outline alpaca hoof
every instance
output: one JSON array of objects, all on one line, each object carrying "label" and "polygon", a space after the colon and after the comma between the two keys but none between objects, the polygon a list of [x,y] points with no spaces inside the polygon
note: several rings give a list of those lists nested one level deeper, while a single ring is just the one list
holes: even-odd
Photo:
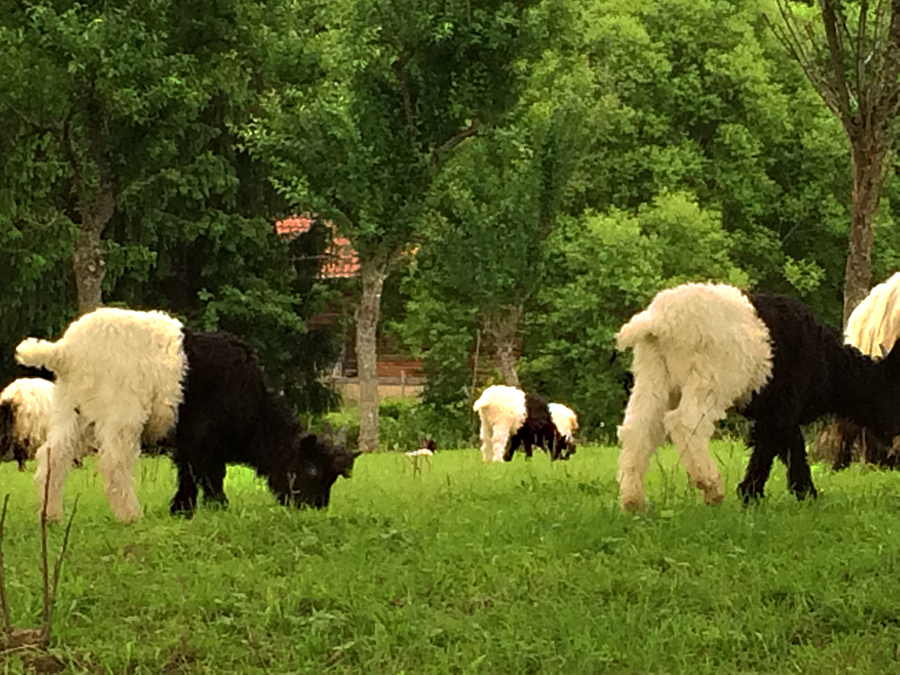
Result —
[{"label": "alpaca hoof", "polygon": [[636,496],[634,497],[622,498],[620,502],[622,508],[629,513],[643,513],[646,509],[646,503],[645,499]]},{"label": "alpaca hoof", "polygon": [[188,500],[180,500],[171,502],[170,511],[171,516],[177,516],[184,517],[189,519],[193,517],[195,509],[195,504]]},{"label": "alpaca hoof", "polygon": [[704,500],[707,505],[712,506],[717,506],[721,504],[724,499],[724,495],[722,491],[717,491],[715,492],[708,492],[704,494]]},{"label": "alpaca hoof", "polygon": [[757,502],[764,497],[764,490],[760,487],[755,487],[742,483],[738,487],[737,492],[739,497],[745,505]]},{"label": "alpaca hoof", "polygon": [[63,519],[63,515],[62,511],[51,510],[49,508],[45,513],[42,509],[38,511],[38,516],[39,520],[43,517],[49,523],[60,523]]},{"label": "alpaca hoof", "polygon": [[204,497],[203,502],[205,507],[217,510],[226,510],[230,504],[224,495],[220,497]]},{"label": "alpaca hoof", "polygon": [[815,499],[818,497],[818,492],[814,487],[810,486],[807,490],[795,490],[794,492],[796,497],[798,501],[804,501],[808,497]]},{"label": "alpaca hoof", "polygon": [[124,524],[130,523],[139,520],[143,517],[143,513],[141,509],[135,510],[130,510],[124,513],[116,514],[117,519]]}]

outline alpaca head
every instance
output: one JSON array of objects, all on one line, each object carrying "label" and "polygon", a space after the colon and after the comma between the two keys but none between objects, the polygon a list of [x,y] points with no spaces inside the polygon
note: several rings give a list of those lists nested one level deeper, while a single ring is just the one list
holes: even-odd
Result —
[{"label": "alpaca head", "polygon": [[302,432],[294,438],[292,450],[282,471],[274,472],[268,476],[269,485],[282,504],[303,507],[323,508],[328,506],[331,488],[338,477],[351,478],[354,461],[361,453],[350,453],[342,443],[328,440],[324,437]]},{"label": "alpaca head", "polygon": [[0,461],[10,461],[16,458],[16,444],[14,436],[14,415],[12,407],[9,402],[5,402],[0,405]]}]

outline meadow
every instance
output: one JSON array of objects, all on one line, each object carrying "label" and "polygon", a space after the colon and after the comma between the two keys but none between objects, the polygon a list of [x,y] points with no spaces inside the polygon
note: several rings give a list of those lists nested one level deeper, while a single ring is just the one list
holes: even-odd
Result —
[{"label": "meadow", "polygon": [[[105,503],[93,460],[72,474],[66,492],[68,513],[77,494],[79,502],[54,615],[52,653],[68,672],[191,673],[514,673],[899,672],[900,618],[900,475],[857,466],[838,474],[816,467],[814,477],[822,497],[800,503],[786,493],[783,467],[776,467],[765,502],[743,510],[734,493],[747,458],[743,444],[718,440],[713,447],[727,480],[727,500],[720,508],[705,507],[669,448],[660,452],[650,474],[651,507],[645,515],[622,514],[616,505],[615,448],[582,446],[572,461],[551,465],[543,455],[499,465],[484,465],[476,449],[442,452],[417,476],[400,454],[382,454],[360,457],[353,478],[334,485],[331,508],[320,512],[282,509],[248,470],[230,468],[225,487],[232,503],[228,510],[201,509],[193,520],[171,518],[166,511],[176,478],[167,458],[142,458],[137,474],[145,519],[126,527],[117,523]],[[38,528],[32,474],[0,465],[0,494],[11,494],[4,548],[13,625],[39,626],[41,606]],[[17,652],[0,655],[0,672],[20,672],[28,655]],[[58,547],[64,528],[51,527],[52,549]]]}]

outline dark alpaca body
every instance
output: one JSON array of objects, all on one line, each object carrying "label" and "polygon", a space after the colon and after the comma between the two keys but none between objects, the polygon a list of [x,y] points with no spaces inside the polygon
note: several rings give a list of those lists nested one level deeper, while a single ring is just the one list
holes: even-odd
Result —
[{"label": "dark alpaca body", "polygon": [[845,345],[838,331],[823,324],[800,302],[787,297],[759,294],[748,297],[770,333],[773,350],[772,374],[768,382],[741,411],[752,423],[749,443],[752,453],[745,477],[737,489],[743,499],[761,497],[775,457],[779,457],[787,466],[789,488],[800,498],[817,494],[811,479],[801,426],[828,414],[855,422],[888,437],[900,431],[900,382],[894,373],[900,374],[900,350],[894,350],[884,361],[876,363],[853,347]]},{"label": "dark alpaca body", "polygon": [[540,396],[527,393],[525,398],[526,414],[526,419],[522,426],[511,436],[508,447],[503,457],[504,461],[511,461],[516,449],[523,448],[527,458],[531,459],[535,445],[549,452],[551,461],[562,459],[568,459],[570,455],[575,453],[573,448],[570,452],[566,439],[560,434],[552,420],[546,400]]},{"label": "dark alpaca body", "polygon": [[838,423],[838,435],[840,439],[840,447],[832,465],[833,471],[839,471],[848,467],[854,459],[855,453],[854,446],[859,443],[858,454],[861,459],[880,468],[895,469],[900,467],[900,456],[894,453],[893,444],[883,441],[869,430],[854,423],[841,419]]},{"label": "dark alpaca body", "polygon": [[223,485],[227,464],[237,463],[253,467],[267,482],[282,504],[304,504],[320,508],[328,505],[331,486],[340,475],[349,477],[355,456],[342,447],[333,447],[323,439],[304,431],[285,400],[267,389],[253,348],[234,336],[226,333],[200,333],[184,329],[183,347],[188,367],[183,385],[184,399],[179,409],[171,456],[177,467],[179,485],[171,504],[172,513],[192,514],[196,506],[198,487],[203,491],[205,501],[227,505]]}]

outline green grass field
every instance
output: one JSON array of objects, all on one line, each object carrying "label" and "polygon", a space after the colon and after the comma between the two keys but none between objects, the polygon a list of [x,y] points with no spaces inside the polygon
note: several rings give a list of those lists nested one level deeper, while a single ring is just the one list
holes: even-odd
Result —
[{"label": "green grass field", "polygon": [[[777,467],[762,505],[743,511],[734,493],[747,454],[741,444],[720,442],[713,446],[727,481],[728,498],[719,509],[704,506],[669,449],[662,451],[648,478],[652,507],[644,517],[621,513],[616,505],[615,448],[583,447],[570,462],[550,465],[544,456],[502,465],[483,465],[476,450],[438,453],[431,469],[415,477],[402,456],[385,454],[360,458],[353,478],[336,483],[327,512],[282,509],[246,469],[230,469],[226,486],[232,505],[228,511],[201,509],[193,520],[172,519],[166,512],[175,477],[168,459],[143,459],[136,474],[146,518],[129,526],[118,525],[105,503],[94,463],[73,473],[67,487],[67,509],[81,495],[53,624],[53,652],[71,672],[526,673],[899,672],[900,616],[900,474],[854,468],[840,474],[815,470],[821,499],[800,503],[785,493],[784,468]],[[19,628],[40,625],[39,535],[32,477],[7,464],[0,467],[0,494],[12,493],[4,548],[13,622]],[[21,653],[0,656],[3,673],[22,670]],[[53,550],[58,546],[64,528],[51,528]]]}]

